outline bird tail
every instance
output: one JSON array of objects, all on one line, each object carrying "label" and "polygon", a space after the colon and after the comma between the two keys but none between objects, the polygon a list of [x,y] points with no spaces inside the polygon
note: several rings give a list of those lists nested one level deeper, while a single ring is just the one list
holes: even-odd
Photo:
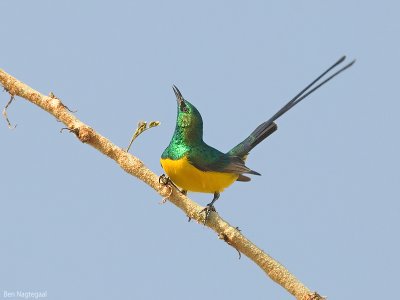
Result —
[{"label": "bird tail", "polygon": [[345,60],[346,56],[343,56],[335,63],[325,71],[301,91],[274,115],[270,119],[263,123],[258,126],[247,138],[230,150],[228,153],[230,155],[239,157],[245,160],[248,153],[256,146],[262,141],[270,135],[277,130],[277,126],[275,122],[278,118],[288,111],[301,101],[323,85],[348,68],[354,64],[355,60],[352,61],[315,86],[314,85],[322,78],[333,69],[340,64]]},{"label": "bird tail", "polygon": [[237,156],[243,159],[245,159],[248,153],[257,145],[270,135],[277,130],[277,126],[275,122],[269,123],[268,121],[261,124],[244,140],[236,146],[229,151],[228,154],[233,156]]}]

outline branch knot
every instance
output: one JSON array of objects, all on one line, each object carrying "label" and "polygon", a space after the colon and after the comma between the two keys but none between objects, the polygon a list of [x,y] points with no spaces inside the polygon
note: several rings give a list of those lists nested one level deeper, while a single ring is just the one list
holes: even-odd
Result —
[{"label": "branch knot", "polygon": [[90,141],[94,134],[92,128],[85,126],[83,126],[77,129],[77,132],[78,130],[77,136],[82,143],[86,143]]}]

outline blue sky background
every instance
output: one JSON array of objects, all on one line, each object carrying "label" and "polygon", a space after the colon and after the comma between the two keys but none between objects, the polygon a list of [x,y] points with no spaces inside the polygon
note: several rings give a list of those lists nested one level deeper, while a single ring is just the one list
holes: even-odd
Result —
[{"label": "blue sky background", "polygon": [[[144,134],[134,143],[132,150],[150,168],[161,175],[159,156],[167,145],[174,129],[176,113],[175,100],[171,85],[176,84],[182,92],[203,114],[205,141],[223,151],[229,150],[274,113],[289,99],[343,54],[357,59],[357,64],[279,120],[279,131],[254,149],[248,159],[248,166],[264,174],[248,183],[236,183],[223,193],[216,206],[222,217],[242,230],[245,235],[283,264],[309,287],[332,299],[382,299],[395,297],[398,289],[400,205],[399,180],[399,109],[400,26],[398,1],[165,1],[2,1],[0,12],[0,67],[45,94],[52,91],[72,109],[78,109],[77,116],[121,147],[126,147],[138,120],[160,120],[162,125]],[[115,163],[66,132],[58,133],[63,126],[45,112],[18,98],[8,110],[10,120],[19,125],[15,131],[8,130],[5,121],[0,122],[1,157],[0,188],[0,298],[8,291],[48,291],[48,299],[264,299],[292,299],[289,294],[269,279],[247,258],[237,259],[236,251],[221,241],[209,229],[192,222],[171,204],[159,205],[160,197],[147,186],[122,171]],[[205,205],[212,195],[190,194],[193,199]],[[2,92],[0,102],[3,107],[10,97]]]}]

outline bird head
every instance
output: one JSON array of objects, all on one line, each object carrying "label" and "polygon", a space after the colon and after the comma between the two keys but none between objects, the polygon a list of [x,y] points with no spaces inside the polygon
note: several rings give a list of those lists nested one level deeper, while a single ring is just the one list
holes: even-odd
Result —
[{"label": "bird head", "polygon": [[177,131],[184,136],[185,140],[189,141],[193,141],[202,140],[203,130],[203,123],[202,118],[199,112],[194,105],[192,105],[188,100],[184,99],[181,93],[177,87],[173,84],[173,89],[176,96],[177,106],[177,114],[176,131]]}]

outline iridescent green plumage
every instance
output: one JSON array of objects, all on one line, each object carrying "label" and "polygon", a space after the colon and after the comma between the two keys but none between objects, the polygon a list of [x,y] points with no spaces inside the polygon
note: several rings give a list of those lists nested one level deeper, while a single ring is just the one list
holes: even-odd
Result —
[{"label": "iridescent green plumage", "polygon": [[168,158],[175,160],[181,159],[183,157],[187,157],[190,163],[198,169],[204,171],[210,171],[240,174],[247,173],[259,175],[260,174],[244,166],[244,158],[230,153],[224,153],[206,144],[203,140],[203,123],[202,118],[198,110],[188,101],[184,99],[178,89],[174,85],[174,90],[177,94],[178,108],[176,127],[170,143],[161,156],[162,160]]}]

